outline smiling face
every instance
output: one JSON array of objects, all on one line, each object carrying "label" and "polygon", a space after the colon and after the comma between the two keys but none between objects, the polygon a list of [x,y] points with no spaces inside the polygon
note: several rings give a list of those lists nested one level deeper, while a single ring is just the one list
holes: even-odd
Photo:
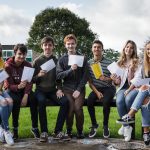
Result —
[{"label": "smiling face", "polygon": [[15,54],[15,61],[17,65],[18,63],[18,65],[23,63],[25,60],[27,53],[23,53],[18,49]]},{"label": "smiling face", "polygon": [[127,57],[131,58],[133,54],[134,50],[134,48],[133,44],[129,43],[125,46],[124,52]]},{"label": "smiling face", "polygon": [[150,41],[145,45],[144,54],[144,69],[145,75],[146,77],[150,77]]},{"label": "smiling face", "polygon": [[94,43],[92,46],[92,51],[94,56],[101,58],[103,54],[103,46],[102,45],[98,43]]},{"label": "smiling face", "polygon": [[68,39],[65,44],[65,48],[66,48],[69,54],[75,54],[76,52],[76,47],[77,45],[75,40],[73,39]]},{"label": "smiling face", "polygon": [[46,57],[50,57],[52,55],[54,47],[53,43],[50,41],[48,42],[46,42],[41,45],[41,47],[43,50],[44,54]]},{"label": "smiling face", "polygon": [[145,48],[145,52],[147,56],[149,59],[150,61],[150,43],[148,44],[147,44]]}]

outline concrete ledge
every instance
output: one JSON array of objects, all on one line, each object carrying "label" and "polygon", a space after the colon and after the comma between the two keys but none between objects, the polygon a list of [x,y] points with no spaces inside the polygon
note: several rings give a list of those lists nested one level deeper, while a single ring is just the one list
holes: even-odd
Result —
[{"label": "concrete ledge", "polygon": [[7,144],[1,145],[0,146],[3,149],[8,150],[12,149],[19,150],[19,149],[24,150],[30,150],[28,149],[37,150],[71,150],[69,149],[74,150],[101,150],[99,149],[106,150],[112,150],[127,149],[131,149],[129,150],[136,149],[145,149],[150,150],[150,147],[145,147],[143,141],[132,140],[131,142],[124,142],[124,140],[122,139],[116,139],[112,138],[106,139],[101,139],[97,138],[91,139],[87,138],[79,140],[78,140],[75,138],[68,142],[61,140],[53,140],[52,137],[49,137],[49,139],[47,143],[41,143],[37,140],[31,138],[27,139],[21,139],[16,143],[12,146],[8,146]]}]

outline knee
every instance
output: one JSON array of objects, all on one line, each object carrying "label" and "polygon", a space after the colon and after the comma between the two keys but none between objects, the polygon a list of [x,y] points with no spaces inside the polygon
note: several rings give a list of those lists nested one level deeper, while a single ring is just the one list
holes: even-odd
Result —
[{"label": "knee", "polygon": [[126,96],[125,101],[126,105],[131,105],[134,100],[135,99],[133,99],[130,97]]},{"label": "knee", "polygon": [[89,98],[87,100],[87,106],[89,107],[94,105],[94,100]]},{"label": "knee", "polygon": [[116,99],[116,105],[119,106],[123,104],[123,100],[121,99]]},{"label": "knee", "polygon": [[74,114],[74,108],[73,107],[69,107],[68,114],[67,116],[70,117]]},{"label": "knee", "polygon": [[68,106],[69,104],[69,102],[67,98],[62,97],[60,100],[60,106]]},{"label": "knee", "polygon": [[110,108],[110,105],[111,101],[104,101],[103,103],[103,107],[106,108]]},{"label": "knee", "polygon": [[0,102],[1,106],[7,106],[8,104],[8,102],[4,99],[3,98]]},{"label": "knee", "polygon": [[149,89],[150,88],[146,85],[142,85],[140,88],[141,91],[144,91]]},{"label": "knee", "polygon": [[13,100],[10,98],[6,98],[6,100],[8,104],[9,105],[13,105]]},{"label": "knee", "polygon": [[37,98],[37,101],[38,105],[45,105],[46,101],[45,99],[41,98]]},{"label": "knee", "polygon": [[79,108],[79,106],[75,106],[75,113],[79,113],[83,110],[81,105]]},{"label": "knee", "polygon": [[143,102],[143,105],[145,105],[149,103],[150,99],[149,97],[146,97]]}]

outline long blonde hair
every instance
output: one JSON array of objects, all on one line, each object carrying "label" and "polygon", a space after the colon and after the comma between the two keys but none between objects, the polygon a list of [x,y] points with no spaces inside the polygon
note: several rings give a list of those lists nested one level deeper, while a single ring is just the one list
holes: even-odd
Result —
[{"label": "long blonde hair", "polygon": [[150,74],[150,59],[147,54],[146,46],[149,44],[150,44],[150,41],[146,42],[144,50],[144,74],[148,77]]},{"label": "long blonde hair", "polygon": [[[127,44],[129,44],[129,43],[133,45],[133,52],[131,56],[132,61],[138,60],[137,51],[137,47],[134,41],[130,40],[128,40],[125,44],[123,48],[122,52],[118,61],[118,65],[121,67],[125,67],[125,63],[127,60],[125,52],[125,47],[126,49]],[[138,61],[137,62],[138,64]]]}]

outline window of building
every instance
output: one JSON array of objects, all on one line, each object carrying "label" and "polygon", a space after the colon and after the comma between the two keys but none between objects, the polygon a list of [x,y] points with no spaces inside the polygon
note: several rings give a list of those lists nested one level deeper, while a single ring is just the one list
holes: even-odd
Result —
[{"label": "window of building", "polygon": [[[13,50],[4,50],[2,51],[3,59],[6,60],[8,58],[13,56],[14,54]],[[27,57],[26,55],[26,59],[28,62],[32,62],[32,50],[28,50]]]}]

